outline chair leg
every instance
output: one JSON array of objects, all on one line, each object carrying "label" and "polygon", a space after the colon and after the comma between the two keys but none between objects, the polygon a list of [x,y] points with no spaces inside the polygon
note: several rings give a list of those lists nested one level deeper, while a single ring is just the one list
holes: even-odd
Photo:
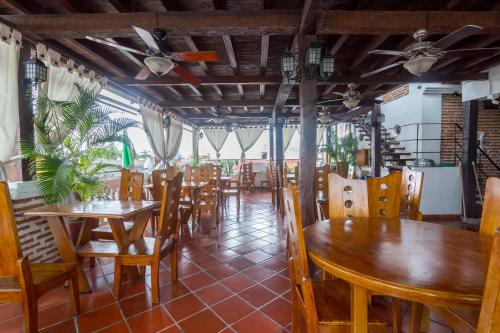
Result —
[{"label": "chair leg", "polygon": [[297,301],[293,295],[293,301],[292,299],[293,304],[292,317],[292,333],[301,333],[302,331],[302,312],[298,305]]},{"label": "chair leg", "polygon": [[177,281],[178,279],[178,274],[177,255],[177,245],[176,245],[170,255],[170,263],[171,277],[172,281]]},{"label": "chair leg", "polygon": [[413,302],[411,304],[410,312],[409,333],[419,333],[420,331],[420,324],[422,315],[423,305],[419,303]]},{"label": "chair leg", "polygon": [[22,302],[23,313],[24,317],[24,333],[38,333],[38,316],[37,299],[27,299]]},{"label": "chair leg", "polygon": [[151,269],[152,299],[152,303],[154,304],[158,304],[160,300],[159,293],[159,270],[158,263],[154,263],[151,265]]},{"label": "chair leg", "polygon": [[118,300],[120,296],[120,287],[121,283],[122,267],[121,263],[116,257],[115,259],[114,279],[114,282],[113,291],[115,299]]},{"label": "chair leg", "polygon": [[402,333],[401,312],[401,300],[393,297],[392,300],[392,307],[393,327],[393,332],[396,333]]},{"label": "chair leg", "polygon": [[151,219],[151,226],[152,236],[155,237],[156,235],[155,228],[156,230],[156,216],[152,216]]},{"label": "chair leg", "polygon": [[89,267],[94,268],[96,264],[96,258],[94,257],[90,257],[89,260]]},{"label": "chair leg", "polygon": [[75,270],[70,280],[69,281],[69,287],[72,297],[72,305],[74,314],[76,315],[80,313],[80,300],[79,295],[78,280],[78,276],[76,270]]},{"label": "chair leg", "polygon": [[239,214],[240,208],[240,193],[238,193],[237,196],[237,211]]},{"label": "chair leg", "polygon": [[140,266],[140,273],[139,273],[141,277],[145,277],[146,273],[146,266]]}]

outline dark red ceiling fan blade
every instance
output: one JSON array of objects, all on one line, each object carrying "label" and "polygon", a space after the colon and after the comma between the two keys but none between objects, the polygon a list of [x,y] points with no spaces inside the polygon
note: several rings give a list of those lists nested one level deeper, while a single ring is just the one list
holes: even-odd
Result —
[{"label": "dark red ceiling fan blade", "polygon": [[184,67],[177,64],[176,63],[174,67],[172,70],[186,81],[196,87],[200,85],[201,84],[201,80]]},{"label": "dark red ceiling fan blade", "polygon": [[144,66],[138,73],[135,77],[136,80],[146,80],[152,73],[148,67],[146,66]]},{"label": "dark red ceiling fan blade", "polygon": [[446,51],[445,57],[449,58],[462,57],[486,57],[493,56],[500,52],[500,48],[477,48],[475,49],[466,49],[452,50]]},{"label": "dark red ceiling fan blade", "polygon": [[175,61],[196,62],[217,62],[219,61],[219,57],[216,52],[212,51],[206,51],[202,52],[175,52],[171,54],[172,59],[177,60]]},{"label": "dark red ceiling fan blade", "polygon": [[397,56],[401,56],[405,53],[401,51],[387,50],[371,50],[373,51],[369,51],[368,54],[382,55]]},{"label": "dark red ceiling fan blade", "polygon": [[474,25],[467,25],[454,31],[437,41],[432,44],[432,47],[441,49],[445,49],[458,42],[459,41],[464,39],[472,35],[474,35],[482,31],[483,29],[482,27]]},{"label": "dark red ceiling fan blade", "polygon": [[365,74],[361,75],[361,78],[364,78],[375,74],[386,70],[403,64],[406,62],[404,61],[400,61],[377,69]]}]

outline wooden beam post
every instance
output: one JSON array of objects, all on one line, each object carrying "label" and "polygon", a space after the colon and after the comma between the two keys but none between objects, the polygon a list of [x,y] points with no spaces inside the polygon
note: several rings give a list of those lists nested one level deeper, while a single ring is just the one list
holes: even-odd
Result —
[{"label": "wooden beam post", "polygon": [[478,101],[475,100],[463,102],[463,120],[462,143],[462,154],[461,158],[464,204],[464,213],[465,217],[479,217],[476,201],[476,186],[473,165],[477,160],[477,137],[478,115]]},{"label": "wooden beam post", "polygon": [[[33,139],[34,135],[34,126],[33,121],[34,113],[32,99],[32,86],[24,84],[23,80],[25,73],[23,63],[31,58],[31,44],[25,40],[23,40],[24,47],[21,48],[20,52],[18,72],[18,101],[19,123],[19,136],[21,140]],[[21,177],[22,181],[28,181],[32,179],[29,170],[29,161],[25,159],[21,159]]]},{"label": "wooden beam post", "polygon": [[269,160],[272,161],[274,160],[274,126],[271,124],[269,127]]},{"label": "wooden beam post", "polygon": [[316,39],[311,35],[301,35],[299,38],[299,52],[300,74],[301,80],[299,85],[300,107],[300,120],[301,124],[300,139],[299,178],[299,195],[301,215],[304,226],[310,225],[315,222],[314,205],[316,196],[314,189],[314,177],[317,157],[316,136],[317,117],[316,114],[317,107],[316,103],[317,89],[317,84],[316,79],[310,80],[307,79],[304,65],[305,52],[310,43]]},{"label": "wooden beam post", "polygon": [[380,104],[375,104],[371,115],[372,119],[371,148],[371,169],[370,176],[375,177],[381,177],[381,164],[382,160],[381,151],[381,124],[378,118],[381,114]]},{"label": "wooden beam post", "polygon": [[[275,157],[275,164],[277,169],[281,170],[281,178],[287,176],[283,174],[284,151],[283,148],[283,118],[281,109],[275,109],[274,125],[275,127],[275,143],[274,147],[275,151],[274,155]],[[280,206],[280,193],[279,189],[276,193],[276,206],[279,210]],[[283,179],[281,179],[281,183],[277,178],[280,176],[278,173],[276,178],[275,183],[276,188],[279,188],[279,183],[283,184]]]}]

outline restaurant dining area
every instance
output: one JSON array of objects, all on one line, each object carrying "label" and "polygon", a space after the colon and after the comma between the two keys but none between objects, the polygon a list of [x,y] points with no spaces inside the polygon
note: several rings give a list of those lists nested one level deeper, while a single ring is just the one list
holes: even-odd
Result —
[{"label": "restaurant dining area", "polygon": [[191,333],[500,333],[500,1],[490,0],[85,0],[0,0],[0,333],[174,332]]}]

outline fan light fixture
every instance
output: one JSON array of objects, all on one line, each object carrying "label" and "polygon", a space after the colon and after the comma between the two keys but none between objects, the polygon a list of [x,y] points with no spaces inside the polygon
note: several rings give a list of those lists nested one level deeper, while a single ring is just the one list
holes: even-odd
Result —
[{"label": "fan light fixture", "polygon": [[174,66],[174,64],[170,59],[162,57],[155,56],[145,57],[144,62],[152,72],[158,76],[161,76],[167,74]]},{"label": "fan light fixture", "polygon": [[432,66],[437,62],[438,58],[434,56],[429,56],[421,55],[409,60],[403,65],[405,69],[406,69],[411,73],[415,75],[421,75],[426,72],[429,71]]},{"label": "fan light fixture", "polygon": [[360,102],[360,100],[358,99],[347,99],[343,101],[343,103],[348,109],[352,109],[358,106]]}]

